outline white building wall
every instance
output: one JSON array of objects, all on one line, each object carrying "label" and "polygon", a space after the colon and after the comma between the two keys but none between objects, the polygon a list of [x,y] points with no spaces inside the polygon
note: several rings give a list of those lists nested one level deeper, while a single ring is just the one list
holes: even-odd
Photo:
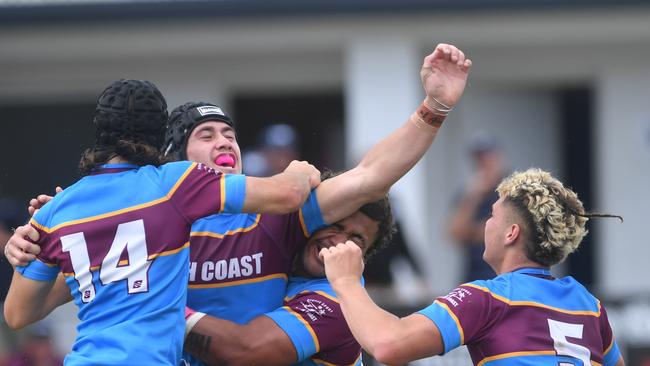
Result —
[{"label": "white building wall", "polygon": [[596,160],[598,164],[596,185],[597,209],[622,215],[625,220],[623,224],[615,220],[595,220],[602,239],[597,243],[600,253],[597,273],[600,286],[604,293],[619,297],[636,297],[650,292],[650,286],[645,275],[650,259],[649,210],[650,202],[650,71],[647,67],[633,67],[625,69],[612,68],[604,72],[598,79],[596,153]]}]

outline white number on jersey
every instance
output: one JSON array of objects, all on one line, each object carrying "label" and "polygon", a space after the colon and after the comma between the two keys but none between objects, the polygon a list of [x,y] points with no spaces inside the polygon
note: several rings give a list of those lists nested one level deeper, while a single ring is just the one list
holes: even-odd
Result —
[{"label": "white number on jersey", "polygon": [[[573,357],[581,361],[583,366],[587,366],[591,365],[590,360],[590,352],[588,348],[568,341],[566,337],[582,339],[584,326],[581,324],[575,324],[562,322],[549,319],[548,320],[550,335],[554,342],[554,348],[557,354],[556,355]],[[580,366],[573,363],[564,362],[560,362],[558,366]]]},{"label": "white number on jersey", "polygon": [[[148,279],[147,275],[151,262],[148,257],[145,235],[144,223],[142,219],[119,225],[114,239],[106,256],[103,260],[99,272],[99,277],[103,285],[122,280],[127,280],[127,289],[130,294],[148,292]],[[85,304],[91,302],[95,296],[95,287],[93,283],[88,250],[84,235],[80,232],[61,237],[63,252],[69,252],[75,274],[75,278],[78,282],[82,300]],[[121,263],[119,259],[126,248],[127,259]]]},{"label": "white number on jersey", "polygon": [[63,252],[70,252],[70,256],[76,279],[79,285],[79,291],[81,295],[82,302],[87,303],[91,302],[95,296],[95,288],[92,279],[92,274],[90,270],[90,262],[85,240],[83,233],[79,232],[61,237],[62,247]]}]

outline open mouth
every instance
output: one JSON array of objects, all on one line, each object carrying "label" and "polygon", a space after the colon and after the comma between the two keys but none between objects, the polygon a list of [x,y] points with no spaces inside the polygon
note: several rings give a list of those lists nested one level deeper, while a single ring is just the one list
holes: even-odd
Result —
[{"label": "open mouth", "polygon": [[234,155],[230,154],[220,154],[215,158],[214,162],[217,166],[221,167],[230,168],[234,168],[235,166],[235,159]]}]

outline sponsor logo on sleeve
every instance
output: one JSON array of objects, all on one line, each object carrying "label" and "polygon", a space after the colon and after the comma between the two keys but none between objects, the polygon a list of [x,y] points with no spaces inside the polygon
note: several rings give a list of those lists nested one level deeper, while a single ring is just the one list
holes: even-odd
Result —
[{"label": "sponsor logo on sleeve", "polygon": [[307,299],[302,301],[295,309],[303,314],[309,318],[312,322],[316,322],[320,318],[333,313],[333,309],[324,302],[317,299]]},{"label": "sponsor logo on sleeve", "polygon": [[202,171],[209,173],[219,174],[221,173],[212,168],[206,165],[201,163],[197,163],[196,168],[197,170]]},{"label": "sponsor logo on sleeve", "polygon": [[472,293],[472,292],[466,288],[462,287],[461,288],[457,288],[451,292],[447,295],[443,296],[442,298],[452,305],[453,307],[457,307],[461,303],[468,297],[473,294]]}]

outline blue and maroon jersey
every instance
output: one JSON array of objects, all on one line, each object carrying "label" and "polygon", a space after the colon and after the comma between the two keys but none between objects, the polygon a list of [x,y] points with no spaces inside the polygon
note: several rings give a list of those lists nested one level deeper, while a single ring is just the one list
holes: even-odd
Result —
[{"label": "blue and maroon jersey", "polygon": [[[309,236],[316,230],[325,225],[315,194],[313,190],[299,212],[283,215],[251,214],[218,214],[199,220],[192,226],[190,258],[190,270],[187,303],[188,307],[207,314],[241,324],[246,323],[258,316],[282,306],[287,289],[287,280],[295,256],[304,246]],[[194,366],[203,364],[187,353],[183,353],[183,359]]]},{"label": "blue and maroon jersey", "polygon": [[294,256],[303,247],[311,233],[325,225],[313,190],[309,197],[300,210],[294,213],[283,215],[251,214],[220,214],[204,218],[193,224],[191,233],[190,268],[188,291],[188,307],[213,316],[244,324],[257,316],[281,306],[286,293],[288,274],[291,270]]},{"label": "blue and maroon jersey", "polygon": [[312,278],[290,277],[287,295],[284,301],[284,306],[266,314],[270,318],[289,336],[295,348],[298,358],[297,363],[303,365],[362,365],[361,352],[361,346],[354,338],[346,322],[335,294],[326,278]]},{"label": "blue and maroon jersey", "polygon": [[36,261],[18,269],[27,279],[53,281],[62,271],[79,310],[78,335],[71,353],[66,357],[66,365],[111,364],[176,365],[180,359],[184,333],[184,310],[188,277],[189,249],[188,239],[192,223],[198,218],[219,212],[240,212],[245,198],[245,177],[240,175],[223,175],[201,164],[178,162],[156,167],[151,166],[139,167],[128,164],[104,165],[94,174],[85,177],[58,195],[35,215],[31,223],[40,233],[41,252]]},{"label": "blue and maroon jersey", "polygon": [[594,365],[614,366],[621,355],[613,336],[605,310],[597,299],[572,277],[553,278],[548,269],[526,268],[498,276],[492,280],[471,282],[460,286],[447,295],[436,299],[434,303],[419,312],[432,320],[440,331],[446,352],[465,344],[475,365],[488,366],[531,365],[552,365],[561,364],[581,366]]}]

